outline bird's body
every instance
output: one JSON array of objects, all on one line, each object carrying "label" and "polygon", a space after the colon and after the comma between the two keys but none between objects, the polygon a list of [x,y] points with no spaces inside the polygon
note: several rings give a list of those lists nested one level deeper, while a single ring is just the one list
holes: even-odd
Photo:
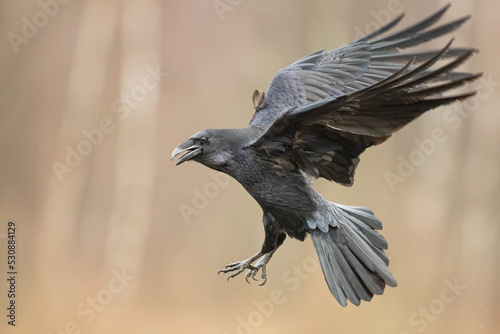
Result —
[{"label": "bird's body", "polygon": [[[295,239],[304,240],[306,233],[306,219],[311,216],[311,212],[320,207],[322,202],[326,200],[314,190],[305,175],[299,169],[292,166],[285,168],[266,155],[258,152],[251,147],[243,145],[254,140],[255,134],[249,127],[241,129],[224,129],[225,136],[237,139],[227,152],[225,163],[214,168],[225,173],[237,180],[257,202],[261,207],[264,213],[273,217],[281,217],[280,221],[275,219],[276,231],[284,232]],[[218,130],[205,130],[207,135],[210,136],[210,132]]]},{"label": "bird's body", "polygon": [[285,173],[282,168],[274,164],[266,158],[247,151],[245,154],[250,160],[258,163],[251,164],[260,166],[255,168],[243,163],[241,170],[249,174],[242,177],[236,178],[245,188],[252,197],[256,200],[263,210],[264,214],[274,218],[274,223],[277,227],[276,230],[284,232],[293,238],[304,240],[306,233],[306,220],[313,212],[321,207],[323,197],[314,190],[307,179],[301,173],[298,169],[292,172]]},{"label": "bird's body", "polygon": [[[386,285],[397,286],[396,281],[388,270],[387,243],[381,234],[382,224],[368,208],[341,205],[329,201],[313,189],[309,179],[321,177],[345,186],[352,186],[360,154],[367,148],[384,142],[396,131],[428,110],[470,97],[475,92],[446,96],[441,94],[477,78],[480,75],[453,71],[476,51],[466,48],[450,48],[451,41],[443,49],[403,53],[402,49],[423,43],[455,30],[469,18],[462,18],[437,27],[433,26],[443,15],[448,6],[418,23],[395,33],[380,37],[398,23],[402,16],[376,31],[355,42],[328,52],[318,51],[279,71],[265,94],[255,92],[253,97],[255,113],[248,127],[240,129],[213,129],[200,131],[174,150],[172,158],[182,152],[187,152],[177,163],[193,160],[231,176],[241,184],[262,208],[265,239],[260,251],[249,259],[228,265],[221,272],[236,272],[228,277],[233,277],[248,269],[246,278],[255,278],[260,269],[265,283],[267,278],[266,265],[287,236],[303,241],[307,235],[311,236],[330,290],[341,305],[345,306],[348,300],[358,306],[361,300],[369,301],[374,294],[382,294]],[[435,65],[445,59],[451,59],[445,65]]]}]

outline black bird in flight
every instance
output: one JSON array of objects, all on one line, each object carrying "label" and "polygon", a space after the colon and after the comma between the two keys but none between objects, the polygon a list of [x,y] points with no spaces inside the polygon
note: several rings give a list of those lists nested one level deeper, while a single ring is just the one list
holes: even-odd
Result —
[{"label": "black bird in flight", "polygon": [[246,277],[256,280],[260,269],[264,285],[267,279],[266,265],[287,236],[303,241],[308,233],[311,237],[330,291],[342,306],[347,306],[347,300],[358,306],[361,300],[370,301],[374,294],[382,294],[386,285],[394,287],[398,284],[388,269],[389,260],[384,251],[389,246],[381,234],[382,224],[368,208],[342,205],[330,202],[313,189],[309,179],[321,177],[345,186],[351,186],[360,155],[366,148],[383,143],[396,131],[428,110],[473,96],[475,92],[441,95],[482,75],[454,71],[458,66],[466,61],[477,50],[470,48],[451,48],[451,40],[443,49],[424,51],[404,51],[410,47],[416,46],[456,30],[470,17],[464,17],[436,27],[439,20],[449,7],[449,5],[424,20],[399,31],[388,33],[402,18],[403,14],[388,24],[360,39],[345,46],[326,52],[322,50],[312,53],[278,72],[273,79],[266,93],[254,92],[253,98],[255,113],[248,127],[240,129],[211,129],[200,131],[173,150],[171,158],[185,152],[175,165],[191,160],[234,177],[262,207],[265,238],[261,250],[246,260],[227,265],[221,272],[231,274],[228,279],[246,271]]}]

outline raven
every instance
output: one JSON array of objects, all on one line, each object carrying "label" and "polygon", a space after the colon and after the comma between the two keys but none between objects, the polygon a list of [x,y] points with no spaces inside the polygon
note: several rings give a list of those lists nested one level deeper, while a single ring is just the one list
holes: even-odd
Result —
[{"label": "raven", "polygon": [[458,93],[446,96],[442,94],[473,80],[482,75],[454,71],[478,50],[470,48],[451,48],[452,40],[441,49],[422,51],[401,51],[454,31],[468,20],[469,16],[438,26],[436,24],[450,6],[450,4],[422,21],[399,31],[387,33],[403,18],[403,14],[379,29],[347,45],[327,52],[317,51],[278,71],[266,93],[253,92],[255,113],[248,127],[240,129],[211,129],[200,131],[173,150],[171,159],[184,152],[175,165],[192,160],[229,175],[238,181],[262,207],[265,238],[261,250],[246,260],[230,264],[218,272],[231,273],[228,279],[238,275],[247,269],[246,279],[258,280],[259,269],[263,285],[267,281],[266,265],[287,236],[303,241],[308,233],[311,237],[329,289],[338,302],[345,307],[348,301],[358,306],[362,300],[370,301],[374,294],[382,294],[386,285],[394,287],[398,284],[388,269],[389,260],[384,251],[389,246],[379,231],[383,224],[365,207],[340,205],[327,200],[312,188],[310,179],[322,177],[345,186],[351,186],[360,155],[366,148],[383,143],[395,132],[428,110],[473,96],[475,92]]}]

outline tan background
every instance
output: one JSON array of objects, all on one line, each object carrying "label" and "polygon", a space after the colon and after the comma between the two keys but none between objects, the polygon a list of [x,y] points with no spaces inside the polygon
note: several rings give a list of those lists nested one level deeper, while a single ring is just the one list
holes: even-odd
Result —
[{"label": "tan background", "polygon": [[[434,111],[408,126],[382,146],[368,150],[363,156],[352,189],[317,180],[316,187],[326,198],[340,203],[370,207],[384,223],[384,234],[389,242],[390,269],[400,284],[361,306],[341,308],[328,291],[309,239],[304,244],[289,239],[273,258],[268,270],[269,280],[266,286],[247,285],[241,276],[228,282],[215,272],[226,264],[248,257],[259,249],[263,238],[260,208],[235,180],[219,179],[218,185],[205,167],[190,162],[177,168],[168,159],[173,148],[201,128],[245,127],[252,114],[251,94],[255,88],[265,90],[276,71],[316,49],[338,47],[404,11],[408,14],[400,27],[411,24],[448,3],[428,0],[327,1],[203,0],[179,1],[71,1],[55,6],[53,1],[3,1],[0,5],[0,129],[1,133],[0,196],[0,327],[2,333],[404,333],[500,333],[499,245],[500,186],[500,129],[499,2],[495,0],[454,0],[445,21],[472,13],[473,19],[456,34],[456,46],[474,46],[482,50],[463,69],[485,73],[484,80],[472,85],[482,93],[470,103]],[[17,318],[15,330],[7,325],[6,238],[8,220],[17,222]],[[387,172],[397,173],[402,160],[418,164],[391,188],[386,179]],[[429,143],[435,130],[442,133],[425,155],[415,141]],[[66,165],[68,150],[79,148],[88,155],[70,160],[74,167]],[[85,136],[101,125],[106,132],[89,144]],[[158,68],[169,74],[155,82],[147,73]],[[179,209],[188,207],[198,210],[185,219]],[[54,162],[68,166],[57,178]],[[448,37],[430,43],[433,48],[443,47]],[[128,108],[121,94],[135,94]],[[223,12],[215,10],[217,2],[230,7]],[[202,199],[196,192],[207,192],[211,198]],[[13,33],[26,39],[16,44]],[[40,27],[28,28],[35,21]]]}]

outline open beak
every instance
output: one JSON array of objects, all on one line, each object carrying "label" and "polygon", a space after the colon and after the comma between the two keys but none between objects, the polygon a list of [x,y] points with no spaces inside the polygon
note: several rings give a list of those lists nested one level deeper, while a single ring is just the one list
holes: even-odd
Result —
[{"label": "open beak", "polygon": [[189,140],[181,144],[173,150],[172,154],[171,155],[171,160],[172,160],[178,155],[182,153],[187,152],[186,154],[181,157],[180,158],[175,164],[175,166],[176,166],[186,161],[190,160],[194,157],[202,153],[203,149],[199,146],[194,144],[194,140],[193,139],[189,139]]}]

